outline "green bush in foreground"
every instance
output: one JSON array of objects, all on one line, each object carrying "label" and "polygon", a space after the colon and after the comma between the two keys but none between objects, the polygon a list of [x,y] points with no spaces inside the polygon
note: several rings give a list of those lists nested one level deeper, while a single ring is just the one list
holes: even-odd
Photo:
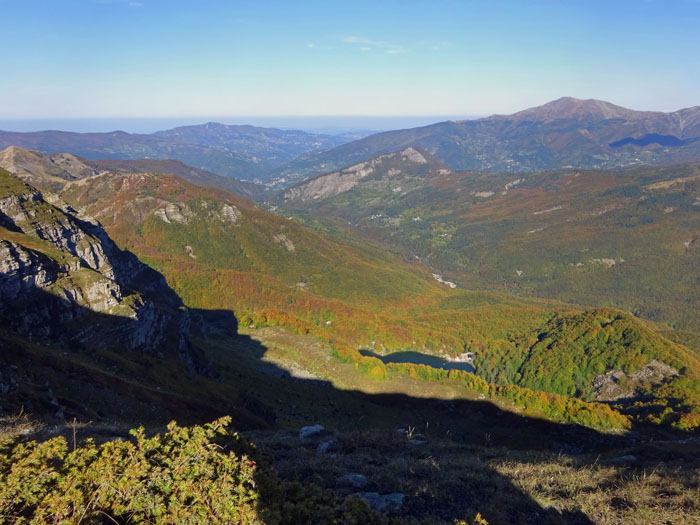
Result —
[{"label": "green bush in foreground", "polygon": [[56,437],[40,443],[1,444],[0,457],[0,523],[94,522],[217,523],[261,523],[256,511],[255,462],[226,450],[220,443],[234,443],[237,437],[226,430],[231,418],[224,418],[200,427],[180,428],[173,422],[168,425],[166,433],[148,439],[143,428],[132,431],[133,442],[117,440],[98,445],[91,438],[70,452],[64,437]]}]

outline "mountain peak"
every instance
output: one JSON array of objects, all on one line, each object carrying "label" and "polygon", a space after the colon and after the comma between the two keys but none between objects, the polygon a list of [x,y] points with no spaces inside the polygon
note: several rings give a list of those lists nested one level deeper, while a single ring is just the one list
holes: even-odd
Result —
[{"label": "mountain peak", "polygon": [[655,112],[642,112],[629,109],[601,100],[591,99],[580,99],[572,97],[563,97],[543,105],[531,108],[509,115],[494,115],[488,119],[523,121],[551,121],[561,119],[619,119],[631,120],[653,114]]}]

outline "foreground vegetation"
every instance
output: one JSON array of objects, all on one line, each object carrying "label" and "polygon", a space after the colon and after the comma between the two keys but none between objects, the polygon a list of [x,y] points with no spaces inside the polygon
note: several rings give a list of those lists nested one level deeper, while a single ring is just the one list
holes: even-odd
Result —
[{"label": "foreground vegetation", "polygon": [[[260,431],[247,434],[257,445],[227,430],[227,417],[203,426],[183,428],[171,423],[163,433],[148,436],[143,428],[131,431],[130,435],[98,443],[92,439],[76,441],[74,433],[31,442],[4,426],[0,446],[0,523],[82,522],[87,523],[255,523],[441,524],[570,523],[633,524],[700,523],[700,467],[692,444],[647,444],[601,452],[575,440],[550,450],[538,445],[529,450],[501,444],[487,432],[479,444],[434,429],[409,427],[406,431],[372,430],[323,434],[304,440],[287,431]],[[357,495],[358,491],[405,494],[404,505],[383,515],[373,510]],[[368,482],[360,489],[338,483],[343,474],[361,472]],[[332,443],[328,452],[318,453],[318,445],[324,441]]]},{"label": "foreground vegetation", "polygon": [[205,519],[218,522],[258,523],[255,507],[256,494],[253,476],[256,465],[245,456],[240,457],[216,444],[215,439],[232,438],[225,430],[226,419],[205,426],[186,429],[170,424],[165,435],[147,438],[143,428],[132,432],[133,441],[114,440],[98,445],[91,439],[70,450],[65,438],[57,437],[41,443],[31,442],[18,444],[0,456],[0,507],[7,523],[16,518],[24,518],[39,522],[75,521],[100,522],[105,517],[121,521],[197,522]]},{"label": "foreground vegetation", "polygon": [[344,501],[314,485],[280,482],[271,468],[260,470],[248,454],[257,454],[252,446],[226,429],[231,418],[223,418],[209,424],[187,428],[170,423],[164,433],[148,438],[143,428],[132,430],[130,439],[118,438],[98,444],[92,439],[76,444],[74,435],[71,447],[63,435],[41,442],[0,440],[0,523],[106,523],[235,523],[239,524],[333,522],[358,523],[365,519],[376,522],[381,519],[359,500]]}]

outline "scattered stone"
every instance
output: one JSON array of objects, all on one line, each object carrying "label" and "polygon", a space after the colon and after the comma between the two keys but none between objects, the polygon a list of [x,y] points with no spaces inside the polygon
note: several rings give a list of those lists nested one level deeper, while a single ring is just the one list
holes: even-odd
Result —
[{"label": "scattered stone", "polygon": [[276,243],[283,245],[289,252],[295,252],[295,246],[291,240],[283,233],[278,233],[273,235],[273,239],[274,239]]},{"label": "scattered stone", "polygon": [[318,425],[302,427],[299,432],[299,438],[302,439],[318,434],[324,430],[324,426],[316,424]]},{"label": "scattered stone", "polygon": [[221,220],[230,224],[234,224],[240,219],[242,215],[238,208],[232,205],[224,204],[221,210]]},{"label": "scattered stone", "polygon": [[447,281],[443,279],[442,275],[435,273],[432,274],[432,275],[434,279],[440,283],[450,287],[451,289],[457,288],[457,285],[453,282]]},{"label": "scattered stone", "polygon": [[509,189],[519,184],[525,180],[522,178],[520,178],[505,184],[504,189],[505,189],[504,194],[507,193]]},{"label": "scattered stone", "polygon": [[550,213],[559,210],[563,208],[563,206],[562,205],[558,205],[547,209],[535,212],[533,212],[533,215],[538,215]]},{"label": "scattered stone", "polygon": [[329,440],[320,443],[317,448],[317,452],[320,453],[326,453],[332,448],[336,445],[334,440]]},{"label": "scattered stone", "polygon": [[363,499],[371,508],[381,512],[395,512],[401,509],[405,497],[403,493],[392,493],[384,495],[374,492],[359,493],[359,497]]},{"label": "scattered stone", "polygon": [[621,259],[605,258],[595,258],[591,260],[594,262],[601,263],[607,265],[608,267],[612,267],[619,263],[625,262],[624,261],[624,259],[620,258]]},{"label": "scattered stone", "polygon": [[336,481],[337,484],[343,486],[349,486],[355,488],[361,488],[367,485],[369,479],[364,475],[357,473],[350,473],[339,477]]},{"label": "scattered stone", "polygon": [[607,461],[607,463],[612,464],[628,464],[637,462],[637,460],[636,456],[632,455],[625,455],[614,458],[613,458]]}]

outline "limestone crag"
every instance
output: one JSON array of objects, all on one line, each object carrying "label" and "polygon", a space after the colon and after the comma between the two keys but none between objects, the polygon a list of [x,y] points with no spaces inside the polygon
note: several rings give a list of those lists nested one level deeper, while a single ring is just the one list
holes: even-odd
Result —
[{"label": "limestone crag", "polygon": [[0,169],[0,316],[5,324],[23,334],[94,347],[113,347],[158,354],[174,352],[189,365],[199,369],[202,357],[194,354],[187,337],[190,322],[189,313],[161,275],[143,264],[133,254],[120,250],[95,219],[77,213],[71,207],[54,197],[50,205],[40,192]]},{"label": "limestone crag", "polygon": [[659,385],[679,375],[679,371],[665,363],[652,359],[640,370],[630,373],[619,370],[608,371],[595,377],[592,383],[597,401],[605,402],[623,400],[634,400],[639,390]]},{"label": "limestone crag", "polygon": [[99,272],[109,278],[114,278],[114,272],[100,240],[89,232],[90,227],[82,221],[49,204],[43,198],[41,193],[27,186],[27,191],[19,195],[10,195],[0,198],[0,210],[2,222],[20,230],[25,234],[48,242],[61,251],[66,252],[79,259],[83,265]]},{"label": "limestone crag", "polygon": [[[18,244],[4,240],[0,240],[0,304],[4,304],[15,299],[22,293],[35,288],[44,288],[57,280],[57,270],[46,263],[48,258],[42,263],[40,254],[28,250]],[[79,265],[76,260],[71,268],[77,269]]]}]

